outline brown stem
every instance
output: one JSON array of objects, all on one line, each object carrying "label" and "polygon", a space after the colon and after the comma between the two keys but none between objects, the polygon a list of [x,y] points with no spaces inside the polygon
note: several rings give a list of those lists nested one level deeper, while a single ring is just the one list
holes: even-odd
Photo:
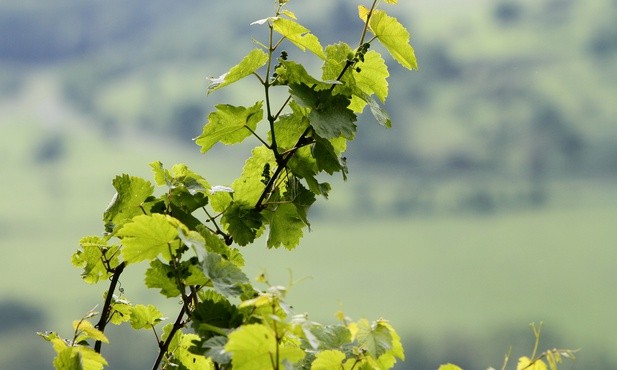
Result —
[{"label": "brown stem", "polygon": [[[111,310],[111,306],[113,295],[117,285],[119,278],[123,271],[126,266],[125,262],[121,262],[113,271],[113,275],[111,280],[109,289],[107,293],[104,305],[99,322],[95,326],[98,330],[104,333],[105,327],[108,322],[110,316]],[[96,341],[95,344],[94,349],[96,353],[101,353],[102,341]]]}]

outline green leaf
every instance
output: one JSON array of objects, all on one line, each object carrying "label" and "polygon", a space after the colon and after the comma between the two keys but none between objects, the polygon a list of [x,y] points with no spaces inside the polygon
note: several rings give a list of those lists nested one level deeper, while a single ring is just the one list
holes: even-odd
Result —
[{"label": "green leaf", "polygon": [[231,361],[231,353],[226,352],[224,348],[228,340],[226,336],[215,336],[205,341],[202,345],[205,350],[204,355],[210,358],[214,361],[220,364],[229,364]]},{"label": "green leaf", "polygon": [[321,81],[310,75],[306,70],[303,65],[292,61],[281,60],[278,67],[276,69],[277,77],[277,84],[280,85],[304,84],[310,86],[315,86],[316,89],[325,89],[330,88],[335,81],[329,81],[327,82]]},{"label": "green leaf", "polygon": [[67,347],[58,353],[53,362],[54,368],[57,370],[83,370],[83,367],[80,355],[76,348],[72,347]]},{"label": "green leaf", "polygon": [[296,101],[301,106],[310,108],[309,119],[310,124],[318,135],[326,139],[337,138],[341,136],[352,140],[356,129],[355,123],[357,117],[348,107],[350,99],[342,95],[332,95],[330,91],[326,90],[316,91],[308,86],[303,85],[290,85],[290,92]]},{"label": "green leaf", "polygon": [[346,345],[351,343],[351,333],[346,326],[338,325],[330,325],[326,326],[318,325],[313,325],[308,329],[318,342],[318,349],[322,350],[339,349]]},{"label": "green leaf", "polygon": [[194,341],[199,340],[199,336],[190,333],[182,334],[178,347],[173,353],[175,358],[179,360],[182,365],[188,370],[214,370],[215,368],[211,360],[201,355],[194,354],[189,350],[192,346]]},{"label": "green leaf", "polygon": [[196,144],[201,146],[201,152],[204,153],[211,149],[218,142],[228,145],[234,144],[242,142],[245,138],[251,135],[251,130],[254,131],[257,125],[263,118],[262,101],[258,101],[254,106],[248,108],[240,106],[235,106],[227,104],[222,104],[215,106],[216,110],[208,115],[208,123],[204,126],[202,134],[195,139]]},{"label": "green leaf", "polygon": [[173,269],[169,266],[157,259],[151,260],[150,267],[146,270],[145,277],[145,285],[149,288],[160,289],[161,294],[169,298],[179,296],[181,293],[177,286],[176,280],[173,275]]},{"label": "green leaf", "polygon": [[303,51],[307,49],[309,50],[322,59],[326,59],[322,47],[317,37],[309,32],[310,30],[299,24],[289,19],[283,18],[278,18],[273,21],[273,29],[277,32],[285,37]]},{"label": "green leaf", "polygon": [[290,251],[298,245],[303,235],[302,229],[305,227],[305,223],[299,215],[296,206],[290,203],[285,203],[277,206],[276,208],[270,217],[270,228],[267,243],[268,248],[276,248],[283,246]]},{"label": "green leaf", "polygon": [[310,207],[316,200],[315,193],[306,189],[294,176],[289,182],[294,182],[293,189],[288,182],[286,198],[287,199],[291,200],[295,207],[298,215],[306,225],[310,228],[310,224],[308,220],[308,211]]},{"label": "green leaf", "polygon": [[266,186],[262,181],[262,174],[266,165],[272,168],[276,167],[276,161],[271,150],[262,145],[253,149],[251,157],[246,160],[241,176],[234,181],[231,185],[234,191],[234,201],[250,204],[256,204]]},{"label": "green leaf", "polygon": [[161,161],[150,162],[150,166],[154,174],[155,183],[159,186],[167,185],[171,187],[172,177],[169,171],[163,168],[163,165]]},{"label": "green leaf", "polygon": [[[236,248],[232,248],[226,245],[224,241],[216,235],[209,230],[204,227],[199,229],[200,234],[205,238],[205,247],[207,252],[214,253],[221,255],[223,258],[228,260],[234,264],[239,267],[243,267],[245,262],[242,254]],[[205,259],[205,253],[201,258],[201,260]]]},{"label": "green leaf", "polygon": [[153,194],[154,188],[152,184],[148,181],[138,177],[131,176],[124,174],[115,178],[112,183],[116,191],[116,193],[104,213],[104,219],[106,231],[109,232],[116,230],[135,216],[140,215],[144,213],[142,206],[147,199]]},{"label": "green leaf", "polygon": [[107,239],[96,236],[87,236],[80,240],[81,250],[76,251],[73,255],[71,260],[73,265],[83,269],[81,276],[86,283],[93,284],[111,277],[112,273],[108,271],[108,267],[112,269],[118,266],[120,262],[118,256],[119,246],[108,246]]},{"label": "green leaf", "polygon": [[231,262],[224,259],[219,255],[214,253],[209,253],[203,263],[203,271],[206,276],[211,279],[214,289],[225,296],[240,296],[243,292],[245,285],[249,284],[249,280],[242,270]]},{"label": "green leaf", "polygon": [[115,325],[119,325],[130,320],[130,318],[132,307],[129,302],[124,300],[118,299],[112,299],[112,303],[110,311],[110,322]]},{"label": "green leaf", "polygon": [[462,368],[456,365],[449,363],[447,364],[442,365],[437,369],[440,370],[463,370]]},{"label": "green leaf", "polygon": [[311,365],[311,370],[322,370],[341,369],[342,364],[346,357],[344,353],[340,351],[336,350],[326,350],[318,353],[315,359]]},{"label": "green leaf", "polygon": [[254,206],[244,203],[240,203],[234,202],[225,212],[221,221],[226,227],[227,232],[231,235],[234,241],[241,246],[244,246],[254,241],[258,232],[263,225],[263,218],[259,211],[255,210]]},{"label": "green leaf", "polygon": [[[281,115],[275,123],[274,130],[278,148],[282,150],[288,150],[293,148],[296,144],[309,125],[308,116],[308,111],[298,106],[297,102],[291,101],[290,106],[292,110],[292,114]],[[270,134],[270,142],[272,140]]]},{"label": "green leaf", "polygon": [[387,65],[379,53],[371,50],[364,55],[364,61],[357,64],[357,67],[360,68],[360,72],[354,69],[353,73],[357,86],[364,92],[370,95],[373,93],[384,103],[388,95],[388,84],[387,79],[389,76]]},{"label": "green leaf", "polygon": [[233,67],[226,73],[216,78],[212,78],[208,90],[208,94],[250,75],[267,63],[268,58],[268,54],[262,50],[256,48],[251,51],[239,64]]},{"label": "green leaf", "polygon": [[[245,325],[236,330],[229,335],[229,340],[225,347],[225,350],[232,353],[232,364],[234,370],[273,369],[272,359],[276,358],[277,351],[276,344],[276,335],[270,328],[260,324],[252,324],[250,325]],[[304,351],[300,348],[290,345],[284,345],[280,343],[278,351],[279,364],[275,364],[275,368],[284,368],[283,364],[286,362],[293,364],[298,362],[304,358]]]},{"label": "green leaf", "polygon": [[196,334],[198,334],[201,340],[199,346],[201,348],[206,348],[206,341],[211,338],[222,335],[226,335],[228,330],[237,328],[243,323],[243,316],[240,312],[237,307],[233,305],[226,300],[216,301],[205,299],[197,304],[192,314],[192,327]]},{"label": "green leaf", "polygon": [[144,305],[137,305],[132,307],[130,319],[131,327],[134,329],[151,329],[159,323],[165,319],[162,314],[155,306],[151,305],[146,306]]},{"label": "green leaf", "polygon": [[391,124],[391,119],[387,111],[379,105],[379,103],[368,94],[362,95],[363,100],[367,102],[369,106],[370,110],[372,114],[379,124],[387,128],[391,128],[392,122]]},{"label": "green leaf", "polygon": [[312,153],[316,161],[318,171],[324,171],[331,175],[335,172],[339,172],[342,168],[341,164],[333,146],[331,142],[322,138],[316,138],[315,143],[312,148]]},{"label": "green leaf", "polygon": [[109,341],[104,334],[104,333],[94,327],[92,323],[86,320],[75,320],[73,323],[73,328],[77,334],[75,342],[79,342],[91,339],[105,343],[109,343]]},{"label": "green leaf", "polygon": [[170,216],[159,214],[153,214],[151,215],[143,215],[134,217],[131,222],[126,224],[119,230],[117,234],[122,240],[123,247],[122,252],[124,259],[127,263],[136,263],[145,260],[151,260],[161,254],[165,260],[171,260],[171,255],[180,246],[177,229],[181,224],[175,219]]},{"label": "green leaf", "polygon": [[[407,69],[417,69],[417,63],[414,51],[412,47],[409,43],[410,35],[406,28],[400,24],[396,18],[389,16],[385,11],[374,9],[369,21],[369,28],[397,62]],[[359,14],[361,19],[366,22],[367,17],[369,10],[363,6],[359,6]]]},{"label": "green leaf", "polygon": [[363,319],[358,321],[358,329],[357,338],[359,345],[367,351],[369,355],[370,355],[376,359],[388,351],[392,350],[393,346],[393,339],[388,328],[379,322],[375,322],[371,325],[367,320]]},{"label": "green leaf", "polygon": [[108,364],[102,355],[101,355],[90,348],[81,346],[74,347],[67,347],[59,352],[53,363],[55,368],[58,370],[101,370]]}]

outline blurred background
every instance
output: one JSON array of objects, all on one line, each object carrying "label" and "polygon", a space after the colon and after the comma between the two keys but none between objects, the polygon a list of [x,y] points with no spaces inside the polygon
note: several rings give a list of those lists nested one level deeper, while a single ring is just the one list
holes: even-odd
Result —
[{"label": "blurred background", "polygon": [[[617,369],[617,274],[615,270],[617,225],[617,0],[414,0],[386,8],[410,30],[421,70],[410,73],[392,62],[388,107],[395,127],[387,131],[363,116],[348,155],[350,182],[332,178],[334,192],[312,210],[312,228],[296,252],[266,250],[264,241],[246,250],[249,276],[267,270],[274,284],[294,283],[288,298],[298,312],[308,312],[317,322],[335,322],[334,313],[341,308],[352,318],[388,318],[403,337],[408,360],[397,369],[436,369],[440,363],[453,362],[467,369],[499,368],[510,346],[514,357],[532,352],[533,338],[529,323],[545,322],[540,347],[582,348],[576,363],[564,363],[563,369]],[[216,103],[253,104],[257,86],[249,79],[206,97],[207,77],[224,73],[254,47],[250,38],[263,39],[263,29],[249,23],[271,15],[272,1],[55,0],[1,0],[0,5],[0,194],[0,369],[52,369],[53,349],[34,333],[51,329],[69,337],[72,323],[101,301],[105,286],[88,287],[69,262],[81,236],[102,233],[102,214],[114,192],[110,180],[124,172],[151,179],[148,163],[159,159],[167,166],[185,162],[212,183],[229,184],[239,173],[246,150],[218,147],[204,157],[191,139],[199,134],[208,113]],[[357,0],[293,0],[288,6],[325,44],[342,40],[355,46],[362,26],[356,15]],[[149,369],[155,344],[152,332],[137,333],[109,327],[112,345],[103,349],[113,369]],[[121,280],[126,294],[135,303],[160,303],[171,318],[178,309],[177,301],[160,302],[155,293],[142,291],[140,270]],[[290,59],[314,60],[289,45]]]}]

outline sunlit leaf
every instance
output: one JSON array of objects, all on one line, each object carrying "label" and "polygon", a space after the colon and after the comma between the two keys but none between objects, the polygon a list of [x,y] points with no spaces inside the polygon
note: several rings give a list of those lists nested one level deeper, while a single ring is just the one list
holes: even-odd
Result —
[{"label": "sunlit leaf", "polygon": [[115,178],[112,183],[116,191],[116,193],[104,213],[104,217],[105,227],[108,232],[111,232],[118,228],[135,216],[144,214],[144,210],[142,207],[147,198],[151,196],[154,190],[153,185],[148,181],[138,177],[131,176],[124,174]]},{"label": "sunlit leaf", "polygon": [[323,59],[325,58],[322,47],[317,37],[310,32],[310,30],[299,24],[289,19],[283,18],[278,18],[273,21],[273,26],[274,30],[285,37],[303,51],[307,49],[309,50],[319,57]]},{"label": "sunlit leaf", "polygon": [[363,62],[358,62],[357,67],[359,70],[353,70],[353,74],[357,85],[362,91],[370,95],[373,93],[384,103],[388,95],[388,84],[387,79],[389,76],[387,65],[379,53],[372,50],[365,54]]},{"label": "sunlit leaf", "polygon": [[439,367],[438,370],[463,370],[462,368],[456,365],[449,363],[448,364],[444,364]]},{"label": "sunlit leaf", "polygon": [[162,314],[155,306],[151,305],[146,306],[144,305],[136,305],[132,307],[130,321],[132,329],[150,329],[155,326],[160,322],[164,320],[164,318]]},{"label": "sunlit leaf", "polygon": [[[381,10],[375,9],[370,17],[369,24],[369,28],[397,62],[407,69],[417,69],[417,63],[414,51],[412,47],[409,43],[410,37],[409,33],[405,27],[400,24],[396,18],[390,16],[385,12]],[[362,20],[366,22],[369,11],[365,6],[359,6],[359,15]]]},{"label": "sunlit leaf", "polygon": [[303,235],[302,229],[305,227],[305,224],[300,216],[299,217],[298,211],[294,205],[290,203],[285,203],[277,206],[270,217],[270,228],[267,243],[268,248],[276,248],[283,246],[290,250],[296,247],[299,243]]},{"label": "sunlit leaf", "polygon": [[196,144],[201,147],[201,152],[204,153],[211,149],[218,142],[228,145],[242,142],[245,138],[251,135],[251,131],[255,131],[257,124],[263,119],[263,112],[262,108],[263,102],[259,101],[250,108],[225,104],[216,105],[216,110],[208,115],[208,123],[204,126],[202,134],[195,139]]},{"label": "sunlit leaf", "polygon": [[104,342],[105,343],[109,343],[109,341],[103,333],[99,330],[94,327],[92,323],[86,320],[75,320],[73,323],[73,329],[78,333],[79,333],[76,340],[78,341],[92,339],[98,341]]},{"label": "sunlit leaf", "polygon": [[241,175],[233,182],[231,186],[234,190],[234,201],[238,202],[242,202],[255,205],[260,197],[266,186],[262,180],[262,174],[266,165],[272,168],[276,167],[276,161],[271,150],[264,146],[260,146],[253,149],[251,157],[246,160]]},{"label": "sunlit leaf", "polygon": [[282,368],[285,362],[292,364],[296,363],[304,358],[304,351],[300,348],[290,345],[279,344],[279,347],[277,351],[276,335],[269,327],[259,324],[252,324],[250,325],[245,325],[234,331],[229,336],[229,340],[225,347],[226,351],[231,352],[233,369],[238,370],[270,369],[273,367],[272,360],[278,354],[279,363],[274,365],[277,368]]},{"label": "sunlit leaf", "polygon": [[248,76],[255,72],[258,69],[265,65],[268,59],[268,54],[260,49],[253,49],[239,64],[233,67],[226,73],[216,78],[211,78],[209,87],[208,88],[208,93],[211,93],[223,87],[235,82]]},{"label": "sunlit leaf", "polygon": [[524,356],[519,358],[517,365],[517,370],[547,370],[547,365],[542,360],[538,359],[532,362],[530,358]]},{"label": "sunlit leaf", "polygon": [[123,247],[122,252],[124,259],[127,263],[136,263],[145,260],[150,260],[160,255],[167,260],[170,260],[171,256],[179,246],[178,232],[177,230],[180,225],[178,221],[169,216],[160,214],[135,216],[131,222],[124,225],[117,233],[122,240]]},{"label": "sunlit leaf", "polygon": [[311,365],[311,370],[323,370],[340,369],[342,364],[346,357],[344,353],[340,351],[336,350],[326,350],[318,353],[315,359]]}]

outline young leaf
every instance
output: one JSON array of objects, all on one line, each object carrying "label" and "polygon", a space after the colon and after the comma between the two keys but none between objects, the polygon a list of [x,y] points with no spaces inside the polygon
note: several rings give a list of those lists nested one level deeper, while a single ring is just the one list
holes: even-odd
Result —
[{"label": "young leaf", "polygon": [[137,215],[145,214],[142,206],[147,198],[153,194],[154,188],[152,184],[148,181],[138,177],[130,176],[126,174],[115,178],[112,183],[116,191],[116,193],[104,213],[104,219],[106,231],[111,232],[119,228],[125,223]]},{"label": "young leaf", "polygon": [[78,334],[75,342],[80,342],[84,340],[93,339],[105,343],[109,343],[109,341],[104,334],[93,326],[92,323],[86,320],[75,320],[73,323],[73,328]]},{"label": "young leaf", "polygon": [[291,203],[285,203],[277,206],[270,218],[270,228],[267,243],[268,248],[276,248],[283,246],[290,251],[298,245],[303,235],[302,229],[305,227],[305,224],[300,216],[299,216],[297,208]]},{"label": "young leaf", "polygon": [[210,78],[211,83],[208,88],[208,94],[250,75],[260,68],[265,65],[268,59],[268,54],[260,49],[253,49],[239,64],[233,67],[226,73],[216,78]]},{"label": "young leaf", "polygon": [[456,365],[448,363],[448,364],[441,365],[438,369],[439,370],[463,370],[463,369]]},{"label": "young leaf", "polygon": [[107,268],[114,269],[119,263],[119,246],[113,246],[109,247],[107,243],[107,239],[96,236],[89,236],[81,239],[80,242],[81,250],[76,251],[73,255],[71,260],[73,265],[80,268],[83,268],[82,277],[85,282],[90,284],[94,284],[102,280],[108,279],[112,274]]},{"label": "young leaf", "polygon": [[315,359],[311,365],[311,370],[322,370],[341,369],[342,364],[346,357],[344,353],[340,351],[336,350],[326,350],[318,353]]},{"label": "young leaf", "polygon": [[547,365],[540,359],[536,359],[536,360],[532,362],[528,357],[524,356],[523,356],[519,358],[517,366],[517,370],[547,370]]},{"label": "young leaf", "polygon": [[[251,324],[242,326],[230,334],[228,343],[225,346],[225,350],[232,353],[232,364],[234,370],[245,370],[283,368],[283,363],[295,364],[304,358],[304,351],[300,348],[290,345],[283,345],[283,343],[278,343],[279,348],[277,350],[277,344],[276,333],[268,327],[260,324]],[[277,356],[279,360],[278,364],[272,362]]]},{"label": "young leaf", "polygon": [[204,153],[211,149],[216,143],[221,142],[227,145],[234,144],[242,142],[245,138],[251,135],[251,131],[255,131],[257,124],[263,119],[262,101],[258,101],[254,106],[248,108],[239,106],[234,106],[226,104],[221,104],[216,106],[216,111],[211,113],[208,118],[208,123],[204,126],[202,134],[195,139],[196,144],[201,146],[201,152]]},{"label": "young leaf", "polygon": [[356,116],[348,107],[350,99],[342,95],[332,95],[330,91],[326,90],[317,91],[302,83],[301,85],[290,85],[290,92],[296,101],[301,106],[310,108],[309,119],[310,124],[318,135],[327,139],[336,138],[341,136],[352,140],[356,129]]},{"label": "young leaf", "polygon": [[[417,69],[417,62],[413,48],[409,43],[410,37],[409,33],[405,27],[400,24],[396,18],[390,16],[382,10],[374,9],[369,21],[369,28],[397,62],[407,69]],[[366,23],[369,11],[365,6],[359,6],[359,17]]]},{"label": "young leaf", "polygon": [[316,36],[310,33],[310,30],[299,24],[289,19],[283,18],[278,18],[273,21],[273,29],[277,32],[285,37],[303,51],[307,49],[309,50],[322,59],[325,59],[322,46]]},{"label": "young leaf", "polygon": [[131,327],[134,329],[150,329],[156,325],[160,322],[164,320],[164,318],[160,311],[153,305],[144,306],[146,305],[137,305],[132,307],[130,319]]},{"label": "young leaf", "polygon": [[203,271],[206,276],[210,278],[215,289],[220,293],[226,296],[240,296],[243,292],[243,286],[249,283],[247,276],[235,265],[231,262],[224,259],[219,255],[214,253],[209,253],[203,263]]},{"label": "young leaf", "polygon": [[179,246],[178,232],[177,229],[181,226],[180,222],[169,216],[160,214],[154,214],[150,215],[142,215],[134,217],[131,222],[126,224],[119,230],[117,234],[122,240],[123,247],[122,252],[124,259],[127,263],[136,263],[145,260],[150,260],[162,254],[163,258],[167,260],[171,260],[171,253],[174,253]]}]

